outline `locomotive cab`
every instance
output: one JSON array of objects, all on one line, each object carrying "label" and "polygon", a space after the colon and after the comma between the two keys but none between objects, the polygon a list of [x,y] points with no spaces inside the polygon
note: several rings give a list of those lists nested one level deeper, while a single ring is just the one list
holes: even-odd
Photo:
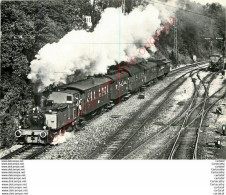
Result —
[{"label": "locomotive cab", "polygon": [[59,130],[59,128],[63,127],[69,129],[70,127],[71,131],[78,122],[79,117],[79,113],[78,109],[80,104],[80,99],[79,92],[75,90],[70,90],[66,89],[68,90],[64,90],[56,92],[52,92],[48,98],[48,102],[51,102],[52,106],[50,107],[49,108],[45,114],[46,120],[46,125],[50,128],[54,130]]}]

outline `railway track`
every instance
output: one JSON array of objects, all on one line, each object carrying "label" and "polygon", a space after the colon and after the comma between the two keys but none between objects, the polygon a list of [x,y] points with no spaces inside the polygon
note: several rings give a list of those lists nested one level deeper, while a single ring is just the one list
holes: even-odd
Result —
[{"label": "railway track", "polygon": [[[187,128],[196,132],[191,138],[192,138],[193,143],[190,148],[191,152],[189,153],[192,154],[189,159],[198,159],[198,148],[200,136],[200,134],[202,127],[203,122],[210,109],[219,101],[226,96],[226,93],[225,93],[219,97],[212,103],[206,109],[204,105],[203,105],[202,110],[197,117],[190,122],[186,127]],[[194,128],[194,127],[189,128],[190,125],[199,117],[200,117],[200,120],[198,128]],[[170,156],[169,155],[169,159],[178,159],[178,156],[174,155]],[[206,104],[207,100],[206,102],[204,104]]]},{"label": "railway track", "polygon": [[[132,150],[124,156],[124,159],[130,159],[134,157],[139,158],[139,153],[141,157],[142,156],[146,155],[147,157],[149,152],[150,154],[150,148],[149,150],[148,145],[149,143],[153,143],[155,142],[153,141],[158,139],[158,136],[162,136],[170,127],[174,126],[176,127],[177,126],[176,123],[177,123],[186,116],[189,111],[191,115],[195,110],[203,105],[205,101],[206,101],[213,97],[224,89],[226,88],[224,87],[222,87],[210,96],[198,103],[191,109],[190,106],[178,116],[171,120],[168,124],[163,127],[159,129],[154,133],[149,136],[138,144],[134,146]],[[224,95],[219,97],[217,101],[214,102],[211,106],[206,109],[203,115],[205,116],[209,110],[213,107],[215,103],[225,96],[225,93]],[[192,124],[202,113],[203,112],[199,112],[196,117],[192,120],[185,126],[186,128]],[[161,153],[163,149],[161,148],[157,149],[156,149],[155,153],[157,154]],[[167,142],[172,142],[172,139],[166,141],[165,144],[166,145],[167,145]],[[174,135],[173,140],[175,140],[176,139]],[[197,141],[196,140],[198,146],[198,139]],[[165,146],[161,146],[164,147],[166,147]]]},{"label": "railway track", "polygon": [[[196,116],[189,116],[191,117],[190,121],[186,126],[183,131],[184,132],[182,136],[178,134],[178,136],[176,140],[169,156],[169,159],[183,159],[187,157],[183,155],[184,151],[189,151],[191,152],[187,153],[189,159],[198,159],[198,147],[201,129],[202,129],[203,122],[206,116],[209,111],[218,101],[224,97],[225,97],[225,91],[224,94],[217,98],[217,100],[212,103],[211,102],[209,107],[205,106],[209,103],[207,102],[211,99],[208,96],[209,89],[210,85],[210,82],[207,87],[202,81],[203,86],[205,90],[204,98],[201,110],[198,113],[196,110]],[[224,88],[223,86],[222,88],[213,94],[212,97]],[[196,120],[199,119],[199,121]],[[216,72],[215,75],[217,74]]]},{"label": "railway track", "polygon": [[200,69],[203,65],[203,63],[205,67],[206,61],[204,61],[202,62],[194,63],[186,66],[175,69],[172,69],[170,73],[169,72],[169,76],[170,74],[174,74],[180,72],[189,68],[195,67],[196,66],[200,66]]},{"label": "railway track", "polygon": [[51,146],[49,145],[45,146],[39,145],[26,145],[2,157],[1,159],[33,159],[44,152],[46,150]]},{"label": "railway track", "polygon": [[[166,126],[162,128],[161,128],[155,133],[148,137],[143,141],[138,144],[133,150],[124,157],[124,159],[130,159],[134,157],[132,156],[136,156],[137,158],[137,154],[138,154],[140,150],[141,152],[146,150],[146,145],[147,145],[152,142],[160,136],[165,132],[170,128],[168,127],[175,126],[174,124],[183,117],[186,115],[184,114],[182,114],[181,118],[176,119],[172,122],[170,123]],[[205,116],[212,107],[219,101],[226,96],[226,91],[224,94],[219,97],[205,110],[204,115]],[[213,97],[223,89],[226,89],[226,87],[222,87],[213,94],[207,98],[209,99]],[[191,125],[194,121],[195,120],[202,114],[200,113],[199,113],[196,118],[194,118],[191,122],[186,125],[186,127]],[[155,153],[161,153],[163,149],[161,148],[157,150],[156,149]],[[191,110],[191,112],[195,109],[201,105],[202,105],[203,101],[196,106],[196,107]],[[198,147],[198,141],[199,139],[197,138],[195,143],[196,147],[197,149]],[[173,140],[171,140],[166,141],[169,142]],[[196,153],[198,151],[196,148]],[[150,152],[149,150],[148,152]],[[197,157],[197,154],[196,155]],[[157,159],[157,156],[156,157]]]},{"label": "railway track", "polygon": [[[186,115],[184,114],[182,114],[181,118],[175,119],[176,120],[170,123],[166,126],[162,128],[161,128],[155,133],[150,136],[145,140],[143,141],[138,145],[128,154],[123,158],[126,159],[133,159],[134,157],[139,158],[138,154],[143,153],[139,156],[148,156],[147,152],[148,153],[150,153],[150,149],[148,146],[149,143],[153,143],[154,141],[154,140],[158,139],[158,136],[163,136],[161,135],[172,126],[176,126],[174,124],[183,117]],[[215,101],[205,110],[204,115],[205,116],[212,107],[220,100],[226,96],[226,92],[223,92],[225,93],[216,99],[218,100]],[[158,154],[161,154],[164,149],[165,146],[162,146],[163,148],[156,149],[155,153],[157,156],[155,155],[155,158],[159,158],[159,156]],[[226,87],[222,87],[213,94],[212,95],[208,97],[208,99],[213,98],[216,94],[220,92],[224,89],[225,91]],[[201,114],[200,112],[197,116],[197,118],[194,118],[191,122],[186,125],[186,127],[191,125]],[[201,105],[202,105],[203,101],[191,110],[192,111]],[[168,140],[163,144],[167,145],[167,143],[172,141],[172,139]],[[198,139],[197,138],[195,146],[198,147]],[[197,152],[197,149],[196,150]]]},{"label": "railway track", "polygon": [[[150,137],[155,136],[165,131],[171,126],[174,124],[184,116],[190,109],[189,104],[187,104],[184,108],[177,116],[172,119],[168,125],[165,126],[167,127],[160,128],[156,133],[152,133],[152,135],[147,137],[142,141],[138,142],[137,140],[138,140],[143,129],[147,122],[151,123],[149,119],[145,121],[144,120],[145,124],[141,125],[130,138],[130,139],[126,140],[128,141],[124,143],[113,157],[114,158],[120,159],[125,156],[126,156],[131,153],[132,153],[133,150],[137,148],[141,145],[145,143]],[[193,98],[195,99],[196,95],[195,91],[193,94]],[[118,155],[121,154],[121,157]],[[192,76],[191,74],[190,76]]]},{"label": "railway track", "polygon": [[[120,151],[121,150],[121,146],[123,146],[145,125],[147,121],[151,120],[154,116],[163,106],[165,102],[167,102],[168,98],[175,92],[178,87],[182,85],[185,81],[186,80],[185,75],[190,74],[190,76],[195,73],[193,72],[195,71],[199,71],[199,69],[194,69],[196,70],[189,71],[184,74],[170,84],[165,88],[155,95],[155,97],[148,101],[148,103],[137,112],[135,116],[134,116],[123,125],[121,126],[117,132],[106,141],[104,145],[99,146],[89,157],[88,155],[88,159],[107,159],[120,158],[119,150]],[[161,101],[156,103],[155,108],[149,113],[148,117],[141,117],[137,118],[137,116],[141,115],[146,107],[150,104],[154,102],[155,105],[156,99],[162,99]]]},{"label": "railway track", "polygon": [[[203,121],[203,114],[205,110],[205,107],[208,96],[208,93],[209,87],[212,81],[212,79],[209,80],[208,85],[206,88],[204,81],[200,79],[199,75],[198,74],[198,78],[200,81],[199,85],[196,88],[195,96],[193,98],[185,117],[184,117],[182,125],[181,125],[172,148],[169,155],[168,159],[175,159],[173,158],[179,159],[196,158],[196,156],[194,152],[193,151],[193,146],[195,138],[199,136],[199,132],[201,128]],[[198,121],[198,116],[197,118],[198,113],[202,113],[201,114],[200,122],[196,122],[199,124],[197,125],[192,125],[195,127],[189,128],[187,124],[189,120],[193,121],[193,124],[197,119]],[[204,100],[203,101],[199,100],[200,101],[197,100],[200,94],[201,98],[203,96]],[[202,93],[198,90],[202,89],[202,85],[204,89],[204,95],[202,95]],[[201,109],[199,112],[199,107],[195,106],[199,103],[200,107],[201,105]],[[192,112],[190,112],[192,107],[195,107]],[[212,78],[216,75],[214,74],[212,77]]]}]

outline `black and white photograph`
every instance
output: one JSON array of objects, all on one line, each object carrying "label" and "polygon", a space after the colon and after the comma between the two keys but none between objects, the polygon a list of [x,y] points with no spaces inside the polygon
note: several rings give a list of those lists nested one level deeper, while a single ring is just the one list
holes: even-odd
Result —
[{"label": "black and white photograph", "polygon": [[0,85],[0,148],[1,170],[0,187],[3,195],[78,194],[83,195],[97,194],[102,195],[149,194],[162,195],[224,195],[225,181],[226,137],[226,56],[225,46],[226,26],[226,0],[1,0],[1,27],[0,38],[1,42]]},{"label": "black and white photograph", "polygon": [[0,155],[1,159],[39,159],[43,160],[60,159],[101,159],[105,160],[114,159],[222,159],[226,159],[226,126],[225,71],[226,67],[225,50],[225,9],[225,1],[208,2],[197,0],[173,0],[169,1],[133,0],[57,0],[53,1],[1,1],[1,59],[0,118],[1,144]]}]

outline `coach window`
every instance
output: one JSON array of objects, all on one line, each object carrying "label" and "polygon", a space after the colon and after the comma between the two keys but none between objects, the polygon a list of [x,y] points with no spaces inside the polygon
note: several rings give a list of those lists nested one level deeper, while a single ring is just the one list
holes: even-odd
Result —
[{"label": "coach window", "polygon": [[71,103],[70,102],[72,103],[72,96],[67,96],[67,103]]},{"label": "coach window", "polygon": [[100,89],[101,89],[101,93],[103,97],[105,95],[104,91],[104,87],[102,85]]},{"label": "coach window", "polygon": [[87,104],[89,102],[90,96],[90,92],[88,92],[87,95]]},{"label": "coach window", "polygon": [[92,102],[92,90],[90,93],[90,98]]},{"label": "coach window", "polygon": [[99,97],[101,97],[101,89],[99,89]]},{"label": "coach window", "polygon": [[102,97],[103,96],[107,93],[105,93],[105,89],[102,85],[101,89],[102,93]]}]

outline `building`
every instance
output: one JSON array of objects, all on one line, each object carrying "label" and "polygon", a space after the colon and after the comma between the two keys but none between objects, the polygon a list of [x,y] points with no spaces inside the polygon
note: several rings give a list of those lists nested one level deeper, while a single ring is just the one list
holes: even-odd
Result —
[{"label": "building", "polygon": [[91,16],[84,16],[86,21],[86,23],[88,27],[92,27],[92,25]]}]

